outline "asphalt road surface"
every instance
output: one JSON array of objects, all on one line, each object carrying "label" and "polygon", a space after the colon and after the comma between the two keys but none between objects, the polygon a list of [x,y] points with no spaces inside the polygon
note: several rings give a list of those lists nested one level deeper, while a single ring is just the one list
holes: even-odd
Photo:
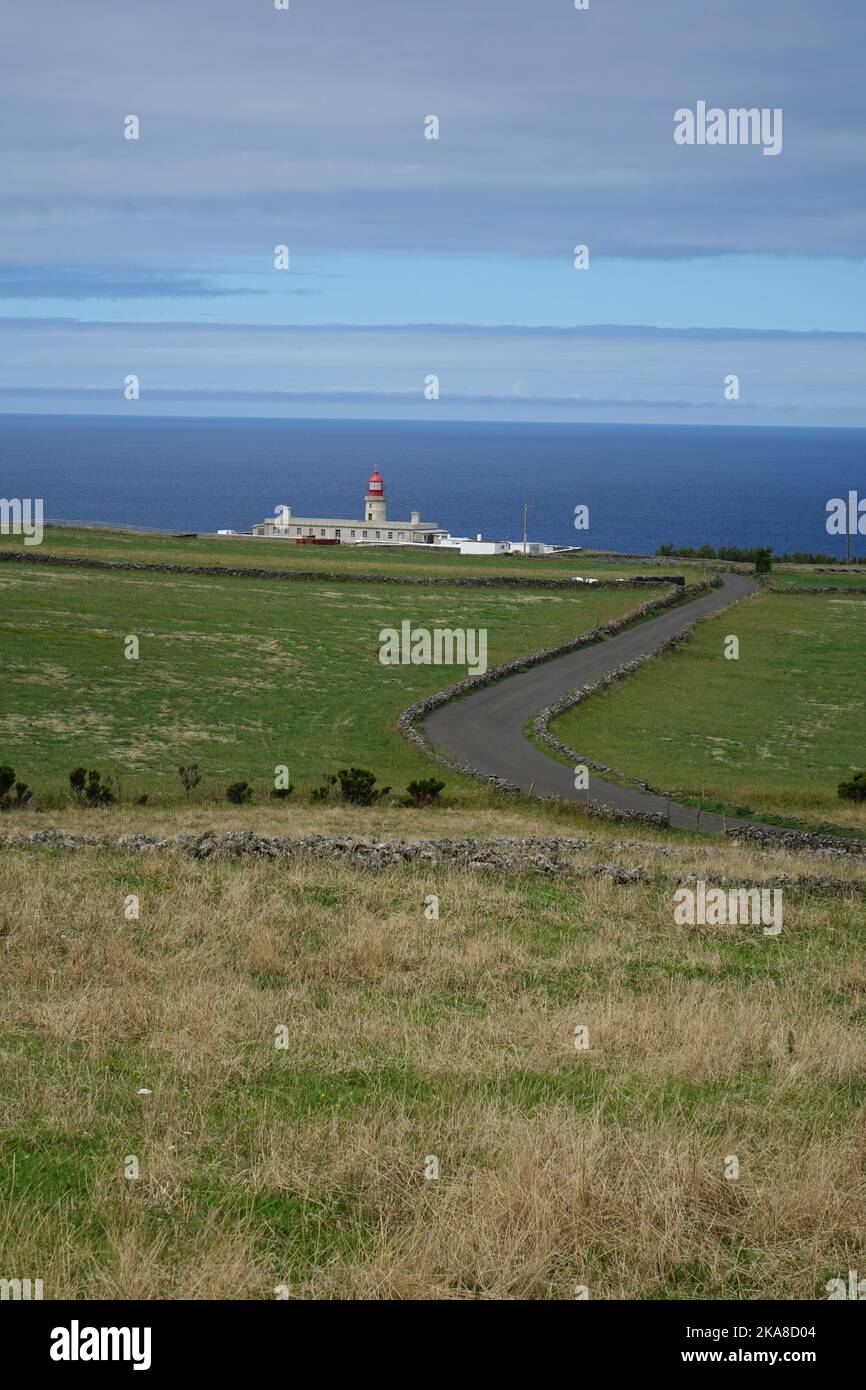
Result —
[{"label": "asphalt road surface", "polygon": [[[532,717],[570,691],[599,679],[626,662],[656,652],[666,641],[697,620],[716,613],[759,588],[753,580],[741,574],[724,573],[721,587],[691,602],[669,610],[610,639],[548,661],[439,707],[424,720],[424,732],[431,743],[450,757],[465,762],[479,772],[500,777],[538,796],[555,796],[578,803],[590,800],[623,809],[669,814],[672,826],[723,834],[722,816],[702,811],[700,818],[694,808],[648,793],[606,781],[589,770],[589,790],[575,790],[573,769],[549,756],[525,737],[522,730]],[[747,826],[749,821],[727,818],[727,827]],[[676,733],[676,709],[671,708],[671,733]]]}]

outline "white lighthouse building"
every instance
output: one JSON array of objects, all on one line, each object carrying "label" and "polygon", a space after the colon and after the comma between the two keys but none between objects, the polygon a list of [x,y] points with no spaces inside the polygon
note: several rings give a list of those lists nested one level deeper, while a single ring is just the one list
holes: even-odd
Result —
[{"label": "white lighthouse building", "polygon": [[369,480],[367,492],[365,496],[365,512],[366,520],[371,523],[386,523],[386,505],[384,489],[384,482],[377,468]]},{"label": "white lighthouse building", "polygon": [[377,468],[369,479],[365,496],[362,520],[298,517],[293,515],[292,508],[284,504],[277,508],[275,517],[252,527],[252,534],[259,537],[280,538],[304,543],[323,542],[383,544],[440,544],[449,538],[449,533],[431,522],[422,521],[419,511],[412,511],[408,521],[388,520],[384,482]]}]

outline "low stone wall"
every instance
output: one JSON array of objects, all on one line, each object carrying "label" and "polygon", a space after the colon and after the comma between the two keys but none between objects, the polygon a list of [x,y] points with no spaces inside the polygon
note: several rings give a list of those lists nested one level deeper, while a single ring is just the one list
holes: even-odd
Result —
[{"label": "low stone wall", "polygon": [[866,897],[866,881],[842,879],[827,875],[804,874],[800,875],[778,874],[770,878],[744,884],[741,877],[733,877],[727,874],[713,874],[711,878],[705,873],[692,872],[677,880],[684,886],[702,881],[706,882],[708,887],[731,888],[739,890],[744,888],[769,889],[778,889],[788,892],[817,892],[831,896],[849,896]]},{"label": "low stone wall", "polygon": [[90,849],[103,851],[147,853],[166,849],[179,851],[195,859],[228,859],[341,861],[372,868],[386,868],[407,864],[426,866],[449,865],[500,870],[511,869],[541,873],[558,873],[569,867],[566,857],[590,847],[591,841],[557,836],[526,838],[507,837],[430,839],[414,841],[404,839],[382,840],[351,836],[259,836],[250,831],[187,833],[172,837],[155,837],[144,834],[110,835],[100,838],[53,829],[28,833],[11,833],[0,837],[0,848],[34,848],[42,846],[69,851]]},{"label": "low stone wall", "polygon": [[866,841],[806,830],[769,828],[754,821],[746,826],[730,828],[727,833],[730,838],[751,843],[796,852],[801,850],[813,853],[817,851],[828,856],[866,856]]},{"label": "low stone wall", "polygon": [[767,589],[768,593],[778,596],[783,595],[814,596],[829,595],[840,596],[866,594],[866,585],[844,586],[792,586],[786,585],[777,587],[772,586]]},{"label": "low stone wall", "polygon": [[[574,865],[570,857],[595,847],[591,839],[558,836],[381,840],[350,836],[259,836],[250,831],[187,833],[172,837],[155,837],[140,833],[98,837],[50,829],[29,833],[11,833],[0,837],[0,848],[149,853],[165,850],[182,853],[198,860],[241,861],[248,859],[289,863],[335,861],[377,871],[407,865],[429,868],[444,867],[567,876],[577,881],[601,879],[622,885],[645,883],[681,885],[708,879],[707,872],[682,874],[655,866],[630,866],[609,862]],[[748,885],[753,888],[781,888],[789,891],[816,892],[836,896],[866,896],[866,881],[841,879],[826,875],[782,875]],[[656,852],[659,847],[615,841],[605,848]],[[712,886],[742,888],[742,880],[713,874]]]},{"label": "low stone wall", "polygon": [[588,816],[623,823],[629,823],[649,825],[665,829],[669,828],[668,817],[660,813],[639,811],[635,809],[621,808],[605,803],[588,800],[582,808]]},{"label": "low stone wall", "polygon": [[[358,572],[354,571],[280,570],[257,567],[245,567],[180,565],[160,562],[112,561],[95,558],[0,548],[0,561],[133,572],[181,574],[197,576],[266,579],[292,582],[367,583],[427,587],[468,587],[555,590],[567,589],[581,591],[585,586],[569,578],[536,578],[517,576],[420,576]],[[668,577],[660,576],[633,576],[625,580],[599,579],[589,586],[594,589],[644,588],[673,582]]]},{"label": "low stone wall", "polygon": [[546,795],[535,793],[536,799],[545,803],[560,806],[564,809],[579,810],[588,817],[609,821],[641,824],[668,829],[669,825],[667,817],[658,813],[646,812],[618,807],[611,804],[588,800],[581,802],[572,801],[556,795]]}]

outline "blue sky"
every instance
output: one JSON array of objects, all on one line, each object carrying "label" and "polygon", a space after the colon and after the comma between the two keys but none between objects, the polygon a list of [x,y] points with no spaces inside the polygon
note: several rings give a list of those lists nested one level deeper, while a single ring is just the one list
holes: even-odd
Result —
[{"label": "blue sky", "polygon": [[[866,138],[862,55],[866,46],[866,7],[858,0],[731,0],[590,0],[589,11],[576,11],[572,0],[367,0],[293,0],[287,13],[266,0],[150,0],[147,6],[49,2],[7,10],[0,87],[0,411],[679,422],[685,423],[866,425]],[[673,112],[701,101],[720,107],[781,108],[783,152],[769,159],[755,146],[677,146]],[[274,246],[290,247],[290,269],[274,270]],[[122,397],[127,374],[140,377],[140,400]],[[589,246],[589,270],[574,269],[575,245]],[[140,119],[140,140],[123,139],[128,114]],[[724,380],[739,376],[739,400],[725,400]],[[425,377],[439,377],[439,399],[424,399]],[[424,121],[436,114],[440,139],[424,139]]]}]

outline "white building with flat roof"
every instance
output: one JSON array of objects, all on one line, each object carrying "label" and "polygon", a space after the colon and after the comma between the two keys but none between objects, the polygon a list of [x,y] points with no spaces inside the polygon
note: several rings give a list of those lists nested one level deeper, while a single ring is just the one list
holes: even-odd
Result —
[{"label": "white building with flat roof", "polygon": [[457,550],[464,555],[526,554],[536,556],[549,554],[556,548],[543,542],[531,541],[507,541],[484,539],[480,533],[474,538],[449,535],[439,542],[442,546]]},{"label": "white building with flat roof", "polygon": [[508,541],[490,540],[485,539],[478,533],[475,539],[461,538],[459,547],[461,555],[492,555],[508,553],[509,545]]},{"label": "white building with flat roof", "polygon": [[292,508],[286,505],[277,507],[275,517],[252,527],[253,536],[286,539],[298,542],[323,541],[363,544],[440,544],[449,534],[435,523],[422,521],[419,511],[412,511],[408,521],[388,520],[383,480],[377,468],[370,478],[365,496],[362,520],[298,517],[293,515]]}]

